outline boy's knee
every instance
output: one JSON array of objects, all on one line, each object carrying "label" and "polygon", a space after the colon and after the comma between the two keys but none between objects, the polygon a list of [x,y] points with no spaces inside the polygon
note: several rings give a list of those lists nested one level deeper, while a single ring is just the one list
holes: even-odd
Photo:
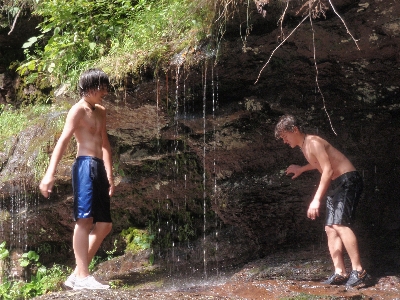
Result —
[{"label": "boy's knee", "polygon": [[96,224],[96,225],[98,229],[99,230],[104,234],[106,235],[111,231],[112,227],[112,223],[110,222],[100,222]]},{"label": "boy's knee", "polygon": [[93,226],[93,222],[92,218],[81,218],[77,220],[75,225],[75,229],[80,229],[88,231],[90,231]]},{"label": "boy's knee", "polygon": [[347,230],[348,227],[343,225],[337,224],[333,225],[332,226],[333,230],[338,231],[336,232],[340,232],[342,231]]},{"label": "boy's knee", "polygon": [[106,230],[107,228],[107,233],[109,233],[112,229],[112,223],[107,223]]},{"label": "boy's knee", "polygon": [[339,235],[339,233],[337,229],[336,230],[335,225],[326,225],[325,228],[326,235],[329,237],[334,237]]}]

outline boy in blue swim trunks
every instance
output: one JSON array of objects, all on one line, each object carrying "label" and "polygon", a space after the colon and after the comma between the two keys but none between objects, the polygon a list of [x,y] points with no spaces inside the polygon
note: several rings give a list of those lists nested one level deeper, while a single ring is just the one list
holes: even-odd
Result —
[{"label": "boy in blue swim trunks", "polygon": [[[356,209],[363,187],[362,179],[351,162],[339,151],[321,137],[304,133],[296,118],[291,115],[284,115],[279,120],[275,128],[275,137],[282,140],[292,148],[299,146],[308,162],[306,166],[291,165],[286,169],[286,174],[293,174],[292,179],[296,178],[304,172],[317,169],[321,174],[320,182],[316,192],[307,212],[308,218],[315,220],[319,215],[320,202],[324,197],[330,187],[327,197],[327,213],[325,227],[328,240],[328,247],[336,271],[324,283],[337,285],[344,284],[348,287],[353,287],[364,283],[369,276],[361,265],[357,239],[351,227],[353,223]],[[345,248],[350,258],[353,270],[348,274],[345,267],[343,255]]]},{"label": "boy in blue swim trunks", "polygon": [[102,105],[102,98],[108,93],[109,83],[109,77],[100,69],[89,69],[80,76],[79,83],[79,90],[81,98],[68,112],[63,131],[55,147],[47,170],[39,186],[41,193],[48,198],[54,184],[56,168],[62,157],[72,136],[76,138],[77,146],[76,159],[72,168],[72,180],[74,196],[74,218],[76,222],[73,235],[73,246],[76,262],[76,268],[64,284],[71,289],[107,289],[110,285],[102,284],[90,275],[88,267],[90,262],[99,248],[103,240],[111,230],[112,224],[110,209],[110,198],[113,194],[114,190],[111,149],[106,130],[106,110]]}]

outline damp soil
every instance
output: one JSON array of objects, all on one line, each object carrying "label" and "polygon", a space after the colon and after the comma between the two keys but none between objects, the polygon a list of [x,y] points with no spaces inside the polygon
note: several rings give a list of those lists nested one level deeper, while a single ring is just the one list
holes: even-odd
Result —
[{"label": "damp soil", "polygon": [[[187,272],[177,270],[172,273],[171,269],[164,271],[158,270],[156,265],[150,273],[148,267],[123,275],[116,276],[107,271],[107,276],[113,283],[113,289],[98,291],[81,291],[65,290],[51,293],[35,298],[36,300],[53,299],[192,299],[375,299],[391,300],[400,299],[400,272],[396,272],[377,274],[370,272],[371,278],[367,283],[358,287],[347,289],[343,286],[334,286],[320,283],[329,276],[332,269],[331,262],[325,250],[306,249],[304,250],[276,253],[247,264],[235,270],[225,271],[214,270],[214,274],[204,274],[200,276],[189,276]],[[104,276],[105,272],[99,270],[93,275],[99,279],[105,280]]]}]

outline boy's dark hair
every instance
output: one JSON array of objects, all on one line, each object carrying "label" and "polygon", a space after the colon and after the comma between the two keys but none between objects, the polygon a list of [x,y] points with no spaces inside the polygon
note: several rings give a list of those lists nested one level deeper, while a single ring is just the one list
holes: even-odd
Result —
[{"label": "boy's dark hair", "polygon": [[99,90],[103,88],[109,89],[110,84],[108,76],[105,72],[100,69],[94,68],[90,69],[89,69],[81,74],[78,87],[79,93],[81,97],[85,95],[90,91],[97,90]]},{"label": "boy's dark hair", "polygon": [[293,132],[295,127],[297,127],[300,132],[304,132],[302,127],[299,123],[298,119],[292,115],[287,114],[280,117],[277,124],[275,128],[275,137],[276,139],[280,139],[283,132]]}]

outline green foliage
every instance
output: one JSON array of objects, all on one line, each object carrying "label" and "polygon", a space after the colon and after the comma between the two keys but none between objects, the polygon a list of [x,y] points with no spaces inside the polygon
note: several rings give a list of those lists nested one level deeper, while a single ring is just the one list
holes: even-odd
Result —
[{"label": "green foliage", "polygon": [[[32,126],[38,124],[43,124],[43,116],[53,111],[53,107],[46,105],[42,105],[28,106],[18,110],[9,105],[0,105],[0,143],[3,144],[5,140],[13,136],[17,136],[21,131],[29,126]],[[61,123],[59,117],[58,119],[51,123],[50,125],[55,127],[59,131],[62,125],[63,120],[62,118]]]},{"label": "green foliage", "polygon": [[24,298],[29,298],[39,296],[51,291],[56,291],[61,289],[61,283],[65,278],[65,268],[59,265],[54,265],[49,269],[43,266],[38,267],[35,274],[31,276],[30,281],[20,286],[20,291]]},{"label": "green foliage", "polygon": [[151,244],[154,239],[154,235],[149,235],[148,231],[146,230],[142,230],[135,228],[129,227],[128,229],[124,229],[121,233],[121,235],[125,240],[127,246],[125,251],[127,252],[138,253],[139,251],[149,249],[151,246]]},{"label": "green foliage", "polygon": [[36,0],[0,0],[0,28],[4,28],[8,27],[11,28],[17,15],[25,8],[27,9],[31,9],[35,6]]},{"label": "green foliage", "polygon": [[39,105],[27,106],[18,110],[10,106],[0,105],[0,143],[5,154],[13,147],[13,137],[17,137],[27,128],[33,129],[37,127],[42,128],[42,132],[30,141],[28,150],[21,159],[30,160],[30,156],[35,157],[32,165],[36,180],[43,175],[49,161],[49,157],[47,152],[48,148],[54,142],[54,137],[61,132],[64,124],[65,116],[64,112],[58,112],[54,109],[61,110],[67,109],[62,104],[57,107],[46,105]]},{"label": "green foliage", "polygon": [[9,257],[9,251],[10,250],[6,249],[6,243],[4,240],[0,245],[0,260],[2,261]]},{"label": "green foliage", "polygon": [[0,143],[4,142],[6,138],[15,135],[23,129],[27,125],[28,121],[27,117],[22,114],[18,111],[13,110],[11,106],[0,105]]},{"label": "green foliage", "polygon": [[[61,282],[63,282],[66,276],[66,273],[70,273],[70,269],[58,265],[54,265],[50,268],[47,268],[39,263],[39,255],[34,251],[25,252],[20,259],[20,265],[25,268],[29,268],[32,273],[30,280],[26,282],[18,281],[11,281],[6,277],[4,277],[0,286],[0,299],[27,299],[42,295],[51,291],[56,291],[61,289]],[[8,257],[8,252],[5,248],[6,243],[4,242],[0,244],[0,256],[2,260]]]},{"label": "green foliage", "polygon": [[45,242],[43,243],[42,243],[38,246],[37,250],[38,254],[51,254],[52,249],[50,244]]},{"label": "green foliage", "polygon": [[96,266],[100,263],[104,261],[100,256],[94,256],[89,264],[88,268],[90,273],[94,271]]},{"label": "green foliage", "polygon": [[202,6],[206,1],[176,1],[164,1],[162,5],[158,5],[151,4],[143,5],[143,9],[138,10],[136,17],[128,20],[128,27],[132,29],[127,31],[125,35],[117,39],[113,39],[110,55],[100,60],[100,64],[106,65],[109,64],[114,65],[121,74],[115,74],[115,76],[122,75],[130,71],[135,71],[143,65],[149,64],[150,61],[155,65],[162,64],[163,61],[167,62],[175,54],[190,46],[195,46],[208,32],[207,25],[211,18],[211,12],[206,5]]},{"label": "green foliage", "polygon": [[106,251],[107,256],[104,260],[102,257],[98,256],[94,256],[89,265],[89,271],[92,272],[94,271],[96,266],[100,263],[111,259],[115,257],[115,254],[117,250],[117,246],[118,240],[115,240],[114,243],[114,247],[112,250],[108,251]]},{"label": "green foliage", "polygon": [[34,251],[30,251],[28,252],[23,254],[19,260],[20,264],[22,267],[26,267],[31,264],[35,264],[39,266],[40,266],[39,259],[39,255]]},{"label": "green foliage", "polygon": [[[191,222],[178,227],[178,237],[179,241],[187,241],[194,237],[195,237],[195,230],[194,230],[192,222]],[[190,219],[189,220],[190,222]]]},{"label": "green foliage", "polygon": [[115,254],[117,250],[117,246],[118,240],[115,240],[113,246],[115,247],[112,250],[108,251],[106,251],[107,256],[107,260],[109,260],[113,258],[114,256],[115,258]]},{"label": "green foliage", "polygon": [[103,0],[96,1],[82,0],[65,1],[61,0],[41,1],[33,13],[43,18],[43,22],[38,25],[41,32],[40,36],[32,37],[24,44],[27,61],[18,68],[19,73],[35,80],[39,78],[47,78],[54,87],[63,82],[71,82],[75,84],[81,72],[91,66],[97,65],[102,68],[114,78],[122,78],[129,72],[137,73],[141,66],[152,64],[157,65],[162,61],[167,62],[176,53],[189,46],[193,46],[208,33],[213,15],[209,1],[173,0],[113,0],[109,1]]}]

